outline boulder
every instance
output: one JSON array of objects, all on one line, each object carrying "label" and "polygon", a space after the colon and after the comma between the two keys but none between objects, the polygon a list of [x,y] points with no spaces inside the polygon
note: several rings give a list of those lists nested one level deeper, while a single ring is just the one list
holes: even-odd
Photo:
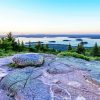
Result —
[{"label": "boulder", "polygon": [[1,89],[2,89],[8,92],[8,93],[11,98],[15,98],[17,100],[34,100],[32,99],[37,100],[51,100],[50,88],[51,87],[45,84],[40,80],[38,79],[42,76],[42,72],[38,70],[32,68],[32,67],[28,67],[23,69],[17,70],[12,72],[2,79],[0,85]]},{"label": "boulder", "polygon": [[18,54],[20,55],[15,55],[12,60],[13,60],[13,64],[14,63],[18,66],[39,66],[43,64],[44,60],[43,56],[39,54]]}]

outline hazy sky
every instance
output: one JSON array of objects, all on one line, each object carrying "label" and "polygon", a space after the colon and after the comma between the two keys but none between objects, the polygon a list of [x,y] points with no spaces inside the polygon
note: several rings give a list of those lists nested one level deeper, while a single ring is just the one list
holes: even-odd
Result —
[{"label": "hazy sky", "polygon": [[25,32],[36,33],[61,33],[78,32],[82,33],[87,32],[100,32],[100,0],[0,0],[0,32],[10,32],[8,31],[17,32]]}]

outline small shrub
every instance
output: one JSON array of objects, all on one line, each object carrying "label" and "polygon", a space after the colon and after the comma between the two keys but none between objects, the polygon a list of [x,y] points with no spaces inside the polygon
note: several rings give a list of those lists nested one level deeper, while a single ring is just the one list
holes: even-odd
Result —
[{"label": "small shrub", "polygon": [[80,54],[73,52],[62,52],[57,55],[66,56],[71,56],[77,58],[79,58],[89,61],[91,60],[91,58],[83,55],[84,54]]},{"label": "small shrub", "polygon": [[100,61],[100,57],[95,57],[95,61],[96,60]]},{"label": "small shrub", "polygon": [[15,68],[16,67],[18,66],[14,63],[11,63],[7,66]]},{"label": "small shrub", "polygon": [[1,50],[0,48],[0,56],[2,57],[4,54],[4,50]]}]

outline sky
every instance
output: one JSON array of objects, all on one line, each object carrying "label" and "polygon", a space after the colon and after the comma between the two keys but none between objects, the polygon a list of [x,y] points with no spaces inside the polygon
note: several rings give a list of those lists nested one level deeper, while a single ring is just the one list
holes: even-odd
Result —
[{"label": "sky", "polygon": [[100,0],[0,0],[0,33],[9,32],[13,32],[17,33],[21,32],[25,34],[26,33],[99,33],[100,31]]}]

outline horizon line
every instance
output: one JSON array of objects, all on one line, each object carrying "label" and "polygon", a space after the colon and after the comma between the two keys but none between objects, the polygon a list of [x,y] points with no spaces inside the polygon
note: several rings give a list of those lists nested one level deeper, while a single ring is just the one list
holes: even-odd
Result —
[{"label": "horizon line", "polygon": [[[99,34],[100,34],[100,32],[65,32],[67,33],[62,32],[58,33],[59,32],[54,33],[56,32],[52,33],[54,32],[50,33],[52,32],[48,33],[50,32],[11,32],[13,34],[14,35],[36,35],[36,34],[40,35],[44,34],[49,35],[58,35],[56,34],[61,35],[61,34],[64,35],[68,35],[66,34],[71,35],[71,34],[75,35],[74,34],[78,35],[82,35],[85,34],[83,35],[88,34],[92,35]],[[0,32],[0,35],[5,35],[9,33],[11,33],[9,32]]]}]

